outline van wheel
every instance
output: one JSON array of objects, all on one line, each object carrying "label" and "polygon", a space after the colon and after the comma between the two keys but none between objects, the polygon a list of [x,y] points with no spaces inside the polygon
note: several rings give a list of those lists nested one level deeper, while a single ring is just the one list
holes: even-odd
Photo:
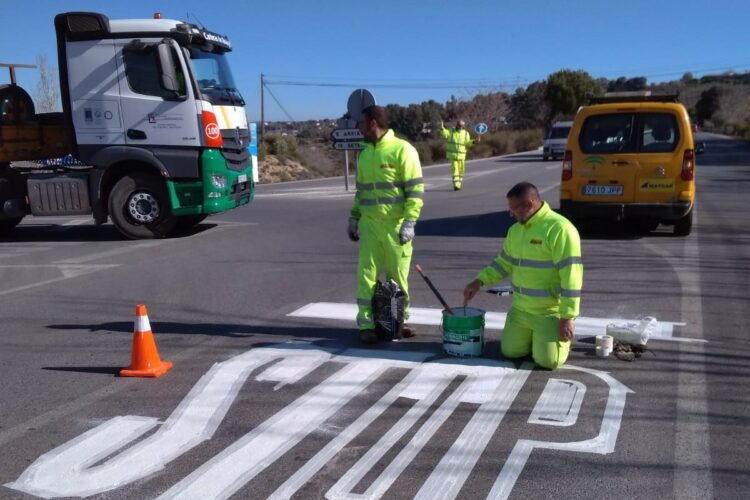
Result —
[{"label": "van wheel", "polygon": [[109,197],[109,213],[115,226],[122,234],[131,239],[152,239],[165,237],[176,226],[176,219],[171,213],[171,208],[168,193],[163,181],[153,175],[142,173],[136,173],[122,177],[113,187]]},{"label": "van wheel", "polygon": [[549,157],[548,155],[543,155],[543,161],[548,161]]},{"label": "van wheel", "polygon": [[690,234],[692,229],[692,223],[694,207],[693,207],[688,214],[681,218],[674,224],[673,233],[676,236],[686,236]]}]

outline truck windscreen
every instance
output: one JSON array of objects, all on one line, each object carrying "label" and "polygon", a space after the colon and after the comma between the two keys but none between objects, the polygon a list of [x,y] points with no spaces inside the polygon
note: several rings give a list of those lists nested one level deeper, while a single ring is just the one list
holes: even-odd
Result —
[{"label": "truck windscreen", "polygon": [[190,48],[191,63],[198,86],[202,94],[213,104],[243,106],[244,101],[236,87],[228,62],[224,54],[203,51],[197,48]]}]

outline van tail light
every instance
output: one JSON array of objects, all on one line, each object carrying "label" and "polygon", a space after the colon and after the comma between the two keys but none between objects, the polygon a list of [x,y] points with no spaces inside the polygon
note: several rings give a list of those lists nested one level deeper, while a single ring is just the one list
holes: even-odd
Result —
[{"label": "van tail light", "polygon": [[203,132],[206,146],[210,148],[216,148],[221,149],[223,145],[220,128],[219,128],[215,114],[210,111],[202,110],[202,116]]},{"label": "van tail light", "polygon": [[682,180],[687,181],[692,181],[694,178],[694,149],[686,149],[684,152],[682,168],[680,176]]},{"label": "van tail light", "polygon": [[564,156],[562,164],[562,180],[565,181],[571,180],[572,176],[572,150],[566,150]]}]

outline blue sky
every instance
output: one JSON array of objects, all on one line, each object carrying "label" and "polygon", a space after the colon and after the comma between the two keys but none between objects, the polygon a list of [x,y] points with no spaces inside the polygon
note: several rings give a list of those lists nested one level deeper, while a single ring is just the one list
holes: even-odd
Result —
[{"label": "blue sky", "polygon": [[[697,74],[750,70],[750,1],[642,0],[611,1],[565,0],[486,1],[482,0],[384,0],[376,1],[230,0],[214,1],[179,0],[103,2],[99,0],[0,0],[3,27],[0,46],[0,62],[34,63],[37,55],[45,54],[56,67],[53,15],[63,11],[98,11],[113,19],[150,17],[159,10],[165,18],[196,21],[231,38],[235,50],[230,55],[236,82],[247,102],[250,119],[259,120],[261,71],[270,82],[286,81],[336,83],[345,87],[289,86],[269,83],[269,88],[295,120],[340,116],[345,110],[347,96],[358,87],[370,87],[380,104],[408,104],[430,99],[445,103],[452,95],[465,99],[484,90],[512,90],[564,68],[586,70],[595,77],[647,76],[650,82],[679,78],[686,70]],[[19,84],[33,94],[38,77],[36,70],[18,70]],[[266,120],[288,120],[287,115],[266,93]],[[0,83],[8,83],[7,69],[1,69]],[[420,88],[390,88],[394,86],[407,86]]]}]

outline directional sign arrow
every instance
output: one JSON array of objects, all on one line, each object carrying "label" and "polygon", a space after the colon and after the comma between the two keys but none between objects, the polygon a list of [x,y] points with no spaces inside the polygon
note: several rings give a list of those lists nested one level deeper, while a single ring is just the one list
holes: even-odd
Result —
[{"label": "directional sign arrow", "polygon": [[344,142],[334,142],[334,148],[337,150],[361,150],[365,147],[363,143],[359,142],[349,141]]},{"label": "directional sign arrow", "polygon": [[337,140],[359,141],[365,139],[359,129],[353,128],[351,129],[336,129],[332,131],[331,135],[332,139]]}]

